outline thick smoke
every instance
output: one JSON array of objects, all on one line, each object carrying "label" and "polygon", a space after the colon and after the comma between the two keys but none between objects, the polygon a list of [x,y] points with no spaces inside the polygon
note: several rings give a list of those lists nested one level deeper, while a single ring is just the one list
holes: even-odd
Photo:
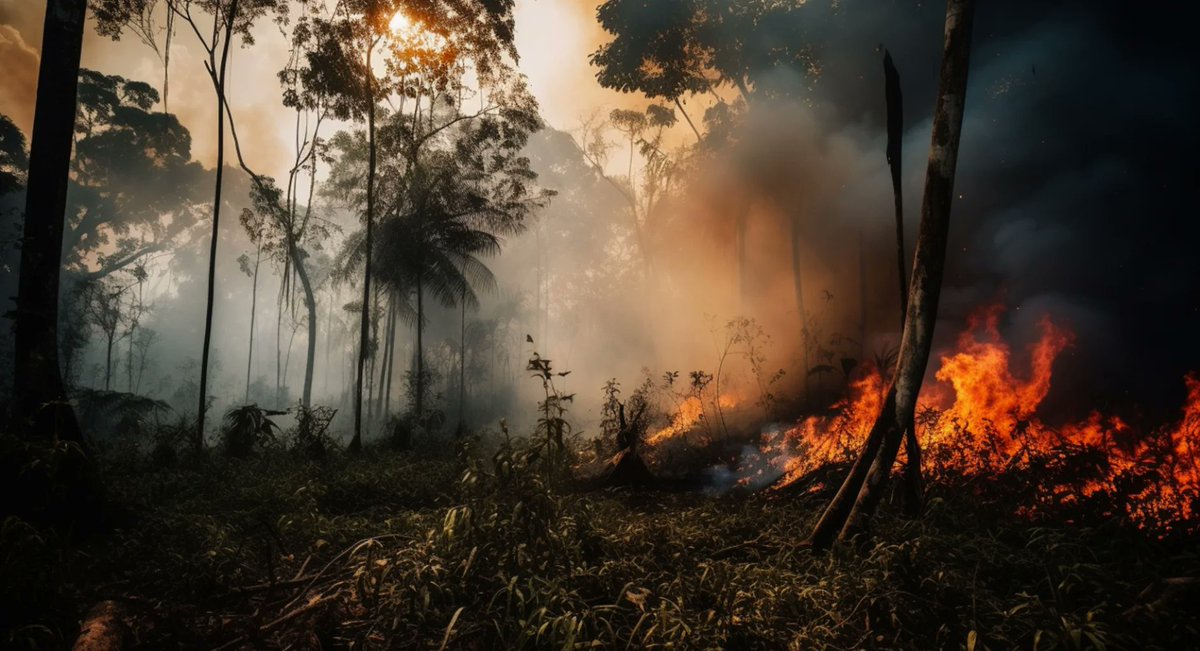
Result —
[{"label": "thick smoke", "polygon": [[[807,89],[795,102],[750,108],[732,146],[689,161],[675,192],[645,223],[650,262],[643,266],[624,199],[578,153],[576,124],[549,124],[527,150],[542,185],[560,193],[492,264],[500,288],[463,322],[458,310],[432,309],[426,339],[437,377],[438,405],[454,416],[459,340],[467,338],[470,408],[476,425],[492,424],[505,415],[514,427],[527,426],[542,388],[523,369],[533,351],[553,359],[563,392],[577,394],[570,416],[585,434],[596,433],[604,381],[617,377],[628,395],[648,373],[657,382],[666,371],[717,371],[731,318],[752,317],[764,329],[760,375],[737,351],[725,361],[725,388],[749,404],[762,399],[758,380],[786,372],[768,387],[781,403],[794,402],[842,376],[844,359],[868,359],[896,344],[899,316],[891,190],[885,156],[882,45],[890,51],[900,71],[906,119],[903,172],[909,260],[915,240],[941,44],[943,9],[938,3],[809,2],[811,43],[821,65],[818,78],[783,72],[773,83]],[[1045,314],[1077,332],[1076,344],[1059,362],[1046,410],[1074,418],[1093,408],[1169,413],[1179,407],[1182,373],[1200,366],[1200,270],[1195,253],[1197,91],[1190,80],[1193,46],[1183,46],[1188,16],[1124,10],[1114,3],[984,3],[977,24],[937,346],[950,346],[971,310],[998,300],[1011,307],[1001,328],[1016,351],[1036,337],[1036,322]],[[154,261],[149,292],[155,305],[144,325],[158,332],[145,382],[152,396],[191,411],[201,334],[206,237]],[[236,219],[247,190],[232,172],[220,245],[213,390],[217,412],[244,399],[252,280],[239,270],[238,256],[255,252]],[[259,286],[250,399],[275,407],[295,403],[303,372],[304,328],[293,331],[292,309],[275,312],[280,289],[277,265],[265,262]],[[334,429],[347,430],[358,315],[343,308],[353,300],[353,287],[318,290],[320,328],[313,399],[342,408]],[[102,347],[93,339],[78,370],[78,383],[95,387]],[[801,232],[799,261],[808,335],[799,317],[791,241],[793,224]],[[412,324],[401,324],[396,385],[412,359]],[[343,226],[316,256],[330,255],[354,220],[325,206],[331,220]],[[737,223],[746,218],[746,263],[737,262]],[[670,146],[691,144],[691,133],[681,124],[671,132]],[[171,100],[172,111],[206,100],[182,92]],[[281,395],[275,393],[277,322],[280,334]],[[200,158],[212,138],[196,130]],[[396,387],[391,410],[407,401]],[[245,118],[247,132],[267,131]],[[579,106],[583,114],[613,107]],[[275,103],[274,89],[260,101]]]}]

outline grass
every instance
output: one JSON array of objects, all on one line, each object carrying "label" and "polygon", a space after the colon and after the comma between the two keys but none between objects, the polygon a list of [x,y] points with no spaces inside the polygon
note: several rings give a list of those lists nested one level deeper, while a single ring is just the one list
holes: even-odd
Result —
[{"label": "grass", "polygon": [[124,603],[135,631],[134,648],[567,649],[571,648],[792,649],[1181,649],[1200,645],[1200,622],[1185,583],[1167,579],[1200,576],[1200,558],[1187,540],[1157,541],[1108,519],[1058,514],[1033,522],[1017,516],[1004,482],[1025,484],[1028,476],[931,486],[927,511],[920,520],[900,519],[890,508],[874,520],[870,539],[819,555],[800,546],[829,492],[712,497],[701,494],[610,491],[579,493],[555,488],[537,448],[503,444],[497,449],[456,457],[427,450],[404,454],[377,448],[356,459],[336,452],[319,463],[275,450],[236,460],[205,455],[168,466],[125,455],[106,458],[102,474],[110,516],[104,532],[82,536],[9,517],[1,529],[4,643],[19,649],[68,646],[86,609],[103,598]]}]

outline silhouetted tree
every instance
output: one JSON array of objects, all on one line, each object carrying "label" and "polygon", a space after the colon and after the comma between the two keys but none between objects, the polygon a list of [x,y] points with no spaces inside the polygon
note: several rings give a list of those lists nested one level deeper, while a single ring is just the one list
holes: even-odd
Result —
[{"label": "silhouetted tree", "polygon": [[[153,7],[161,2],[174,17],[184,21],[194,35],[204,54],[204,66],[214,90],[217,110],[217,159],[215,165],[214,195],[212,205],[212,227],[207,285],[205,326],[201,359],[197,423],[192,445],[198,450],[204,446],[204,425],[208,402],[207,395],[217,248],[222,198],[222,187],[224,168],[226,77],[231,45],[235,35],[241,36],[246,44],[254,43],[251,30],[257,19],[272,13],[282,19],[287,15],[288,3],[284,0],[97,0],[98,32],[118,39],[123,31],[134,28],[140,18],[153,13]],[[201,11],[212,16],[211,27],[199,24]]]},{"label": "silhouetted tree", "polygon": [[75,414],[66,400],[58,356],[58,304],[63,228],[75,112],[86,0],[47,0],[27,183],[19,288],[15,317],[14,398],[12,410],[18,428],[23,430],[33,422],[35,432],[82,443]]},{"label": "silhouetted tree", "polygon": [[954,179],[967,85],[971,35],[975,5],[974,0],[948,0],[944,45],[937,102],[933,118],[932,140],[922,204],[922,214],[908,295],[908,306],[896,373],[879,415],[860,454],[835,497],[818,522],[810,539],[813,547],[824,548],[832,544],[836,537],[847,538],[860,529],[864,518],[872,512],[882,497],[907,425],[913,421],[916,403],[930,354],[944,269]]}]

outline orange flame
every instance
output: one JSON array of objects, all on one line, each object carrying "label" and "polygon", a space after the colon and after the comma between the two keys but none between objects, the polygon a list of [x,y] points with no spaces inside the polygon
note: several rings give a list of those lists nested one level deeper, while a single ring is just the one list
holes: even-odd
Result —
[{"label": "orange flame", "polygon": [[[1038,481],[1039,505],[1075,505],[1083,499],[1102,498],[1117,506],[1132,523],[1162,533],[1200,531],[1200,378],[1200,374],[1185,377],[1189,397],[1179,423],[1137,436],[1121,418],[1094,413],[1079,422],[1059,427],[1045,425],[1037,411],[1050,391],[1053,362],[1074,340],[1073,334],[1044,317],[1039,323],[1040,339],[1029,348],[1029,371],[1025,379],[1014,374],[1012,349],[1000,336],[998,325],[1003,306],[986,306],[970,318],[954,352],[941,357],[935,385],[924,387],[916,428],[923,448],[923,471],[932,477],[997,476],[1012,470],[1032,470]],[[742,471],[742,485],[760,485],[765,475],[779,475],[774,488],[786,487],[828,463],[852,460],[862,446],[882,406],[887,386],[877,369],[870,369],[850,386],[849,397],[834,406],[834,416],[811,416],[786,429],[764,432],[754,459],[743,459],[755,468]],[[649,437],[652,444],[685,433],[704,417],[701,404],[686,401],[669,426]]]},{"label": "orange flame", "polygon": [[[645,443],[651,446],[660,445],[670,439],[693,432],[705,419],[711,417],[706,413],[704,401],[698,396],[689,396],[681,402],[669,425],[650,434],[645,439]],[[729,394],[721,394],[717,400],[717,404],[722,410],[734,409],[741,400]]]}]

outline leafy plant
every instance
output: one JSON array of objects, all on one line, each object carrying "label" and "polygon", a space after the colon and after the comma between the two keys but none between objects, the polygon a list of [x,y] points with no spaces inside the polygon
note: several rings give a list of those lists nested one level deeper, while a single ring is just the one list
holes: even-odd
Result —
[{"label": "leafy plant", "polygon": [[565,417],[569,404],[573,402],[575,394],[564,394],[555,387],[555,377],[566,377],[571,371],[553,372],[551,359],[541,357],[538,353],[534,352],[528,362],[526,370],[533,373],[532,377],[541,380],[545,398],[538,405],[540,415],[535,428],[535,436],[540,437],[545,443],[547,455],[546,463],[561,471],[567,447],[565,437],[571,433],[572,427]]},{"label": "leafy plant", "polygon": [[246,457],[257,447],[265,446],[276,441],[276,434],[281,429],[269,417],[283,415],[288,412],[263,409],[254,404],[231,408],[225,415],[221,433],[223,451],[228,456],[236,458]]}]

